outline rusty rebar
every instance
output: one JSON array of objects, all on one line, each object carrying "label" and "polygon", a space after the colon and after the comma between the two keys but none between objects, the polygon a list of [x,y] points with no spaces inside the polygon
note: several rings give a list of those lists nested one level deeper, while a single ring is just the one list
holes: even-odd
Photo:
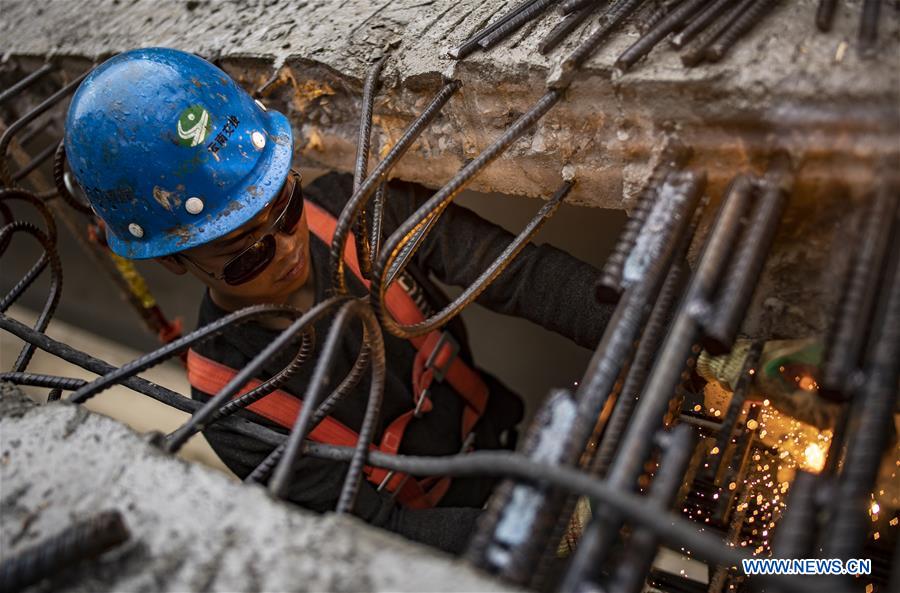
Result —
[{"label": "rusty rebar", "polygon": [[709,0],[687,0],[686,2],[667,15],[654,27],[623,52],[617,59],[615,63],[616,67],[622,70],[627,70],[648,53],[664,38],[672,32],[698,10],[706,4]]},{"label": "rusty rebar", "polygon": [[708,49],[705,56],[707,61],[716,62],[721,60],[739,40],[771,12],[778,0],[757,0],[748,7],[723,33]]},{"label": "rusty rebar", "polygon": [[877,44],[879,15],[881,3],[881,0],[864,0],[860,21],[860,25],[858,37],[859,47],[860,54],[864,57],[871,57],[875,52]]},{"label": "rusty rebar", "polygon": [[45,579],[50,578],[73,566],[92,560],[127,541],[131,536],[119,511],[106,511],[84,521],[78,522],[59,533],[3,561],[0,565],[0,592],[13,593],[20,591]]}]

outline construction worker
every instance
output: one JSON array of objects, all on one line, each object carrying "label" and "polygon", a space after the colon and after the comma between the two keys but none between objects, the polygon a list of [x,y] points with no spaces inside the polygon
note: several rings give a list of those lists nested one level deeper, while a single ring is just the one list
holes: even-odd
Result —
[{"label": "construction worker", "polygon": [[[352,192],[352,178],[345,174],[327,174],[301,188],[301,173],[295,169],[294,138],[287,117],[254,100],[220,69],[191,54],[162,48],[129,51],[105,61],[88,76],[74,95],[66,122],[65,150],[73,175],[105,227],[109,247],[124,258],[156,260],[176,274],[193,274],[206,285],[197,326],[207,325],[238,309],[262,303],[289,304],[303,311],[325,298],[329,287],[329,229]],[[423,347],[385,332],[387,371],[381,415],[374,441],[384,450],[416,455],[452,455],[464,450],[512,447],[514,430],[524,414],[520,399],[495,378],[474,368],[462,324],[454,320]],[[596,347],[612,309],[596,303],[592,295],[597,269],[553,247],[529,245],[477,301],[500,313],[524,317],[590,348]],[[462,549],[495,482],[488,479],[421,481],[372,470],[363,482],[353,511],[364,520],[455,553]],[[407,303],[426,316],[447,301],[429,276],[451,285],[468,286],[508,245],[513,235],[462,207],[451,205],[392,290],[402,290]],[[272,318],[228,327],[220,334],[193,347],[188,360],[193,398],[205,401],[277,336],[287,320]],[[288,499],[319,512],[333,509],[345,475],[346,464],[303,457],[291,483]],[[278,391],[249,407],[260,422],[285,433],[291,428],[314,365],[308,362]],[[270,446],[214,425],[203,432],[218,455],[239,477],[245,477],[271,453]],[[310,438],[329,442],[334,434],[352,435],[360,429],[368,388],[365,378]],[[391,233],[430,194],[419,185],[391,182],[384,212],[384,233]],[[332,372],[335,384],[350,371],[362,345],[359,331],[344,332]],[[265,380],[282,370],[297,352],[291,349],[268,361],[258,379]],[[357,295],[365,292],[362,281],[348,272],[347,283]],[[316,324],[316,336],[326,336],[329,321]],[[441,363],[429,362],[441,351]]]}]

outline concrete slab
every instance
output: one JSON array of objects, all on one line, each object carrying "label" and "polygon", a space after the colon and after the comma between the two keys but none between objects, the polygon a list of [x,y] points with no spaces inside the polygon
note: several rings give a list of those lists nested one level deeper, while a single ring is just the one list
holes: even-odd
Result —
[{"label": "concrete slab", "polygon": [[37,406],[9,384],[1,384],[0,407],[0,548],[4,559],[63,530],[73,522],[110,509],[119,510],[132,534],[132,541],[89,565],[32,588],[37,591],[413,591],[512,591],[508,587],[480,575],[460,561],[367,525],[356,519],[331,515],[320,516],[270,498],[262,488],[243,486],[202,465],[188,463],[165,454],[116,421],[66,403]]},{"label": "concrete slab", "polygon": [[[45,3],[5,0],[0,25],[1,52],[27,69],[51,57],[64,61],[72,73],[107,55],[138,46],[167,45],[209,56],[252,89],[272,81],[262,94],[269,104],[289,114],[297,130],[297,147],[301,162],[348,171],[353,163],[359,101],[367,64],[387,51],[392,55],[384,73],[385,87],[376,103],[374,154],[384,154],[446,76],[460,79],[464,86],[395,171],[395,176],[439,187],[464,163],[475,156],[543,92],[545,80],[557,63],[597,25],[594,17],[547,57],[536,52],[541,38],[561,18],[551,10],[489,53],[477,53],[457,63],[445,53],[514,2],[480,2],[476,0],[401,0],[338,2],[303,0],[251,3],[93,0]],[[558,186],[562,167],[573,167],[580,181],[570,200],[597,206],[627,208],[634,191],[644,180],[666,136],[675,133],[696,148],[696,159],[709,169],[714,194],[738,167],[757,164],[774,145],[789,148],[803,163],[799,187],[815,190],[824,182],[867,182],[874,159],[898,152],[900,76],[895,57],[900,54],[900,20],[882,18],[877,56],[863,61],[854,47],[861,1],[841,2],[832,33],[820,34],[814,27],[815,0],[783,1],[723,62],[687,70],[664,42],[630,73],[617,76],[612,67],[616,57],[639,36],[631,24],[599,50],[559,104],[526,136],[470,184],[473,189],[546,197]]]}]

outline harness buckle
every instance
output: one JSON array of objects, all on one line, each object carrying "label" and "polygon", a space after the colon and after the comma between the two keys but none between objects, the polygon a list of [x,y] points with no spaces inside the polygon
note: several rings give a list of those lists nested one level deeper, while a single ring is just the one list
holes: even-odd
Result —
[{"label": "harness buckle", "polygon": [[[441,333],[440,338],[426,360],[425,368],[434,370],[433,377],[438,381],[443,381],[450,368],[457,357],[460,350],[460,346],[457,340],[446,330]],[[434,365],[435,361],[445,345],[449,345],[451,351],[450,355],[443,366]]]}]

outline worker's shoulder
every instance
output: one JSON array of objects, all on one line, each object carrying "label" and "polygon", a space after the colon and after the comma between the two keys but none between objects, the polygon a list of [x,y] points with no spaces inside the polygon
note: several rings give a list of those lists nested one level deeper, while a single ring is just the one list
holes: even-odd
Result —
[{"label": "worker's shoulder", "polygon": [[336,172],[330,172],[316,178],[303,186],[304,198],[318,205],[337,217],[352,194],[353,186],[353,178],[351,174]]}]

